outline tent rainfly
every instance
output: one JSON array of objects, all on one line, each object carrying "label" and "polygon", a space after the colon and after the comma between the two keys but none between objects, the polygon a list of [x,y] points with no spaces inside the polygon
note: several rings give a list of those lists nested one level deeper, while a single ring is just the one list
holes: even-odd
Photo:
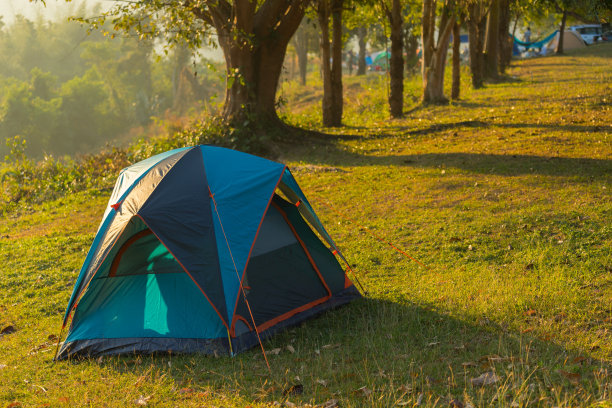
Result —
[{"label": "tent rainfly", "polygon": [[[563,46],[564,50],[569,50],[579,48],[585,48],[586,44],[580,35],[575,32],[567,30],[564,30],[563,35]],[[555,35],[546,46],[548,53],[553,52],[556,50],[559,40],[559,32],[557,31]]]},{"label": "tent rainfly", "polygon": [[340,265],[335,255],[346,262],[320,221],[286,165],[239,152],[212,146],[197,146],[169,151],[132,165],[120,173],[98,230],[78,277],[64,317],[63,328],[71,321],[67,337],[57,355],[57,359],[119,354],[168,352],[181,353],[234,354],[254,346],[279,330],[361,296]]}]

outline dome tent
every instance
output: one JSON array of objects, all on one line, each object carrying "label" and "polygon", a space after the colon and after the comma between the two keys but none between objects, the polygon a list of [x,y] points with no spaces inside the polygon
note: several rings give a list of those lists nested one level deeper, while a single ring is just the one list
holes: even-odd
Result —
[{"label": "dome tent", "polygon": [[212,146],[197,146],[169,151],[130,166],[120,173],[99,228],[78,277],[64,317],[63,327],[72,319],[67,336],[56,358],[131,353],[171,352],[175,353],[200,352],[211,354],[233,354],[257,345],[259,335],[263,338],[330,308],[344,304],[360,296],[335,257],[344,258],[323,226],[289,170],[285,165],[240,152]]}]

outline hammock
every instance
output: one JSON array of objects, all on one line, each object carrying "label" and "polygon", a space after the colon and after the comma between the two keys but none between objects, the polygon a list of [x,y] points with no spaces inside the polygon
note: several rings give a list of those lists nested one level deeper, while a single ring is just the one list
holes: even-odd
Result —
[{"label": "hammock", "polygon": [[534,42],[524,42],[519,40],[514,36],[512,36],[515,44],[525,47],[526,49],[533,48],[540,48],[550,41],[558,32],[558,30],[557,30],[540,41]]}]

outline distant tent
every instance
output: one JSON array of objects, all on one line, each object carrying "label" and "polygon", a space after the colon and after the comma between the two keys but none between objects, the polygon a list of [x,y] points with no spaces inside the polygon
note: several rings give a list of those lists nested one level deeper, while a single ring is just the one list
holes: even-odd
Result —
[{"label": "distant tent", "polygon": [[124,169],[119,176],[95,238],[78,277],[64,317],[64,325],[72,318],[69,331],[57,358],[114,354],[169,352],[177,353],[198,352],[213,354],[232,354],[249,348],[283,328],[295,324],[323,311],[346,303],[361,296],[335,257],[344,258],[323,226],[288,168],[282,164],[232,150],[210,146],[198,146],[174,150],[155,156]]},{"label": "distant tent", "polygon": [[538,41],[530,42],[524,42],[520,40],[514,36],[512,36],[513,38],[514,44],[523,47],[527,50],[531,48],[535,49],[537,48],[541,48],[557,35],[558,31],[555,31],[544,38]]},{"label": "distant tent", "polygon": [[387,69],[390,56],[389,52],[383,50],[370,55],[371,62],[372,61],[369,65],[371,70],[379,71]]},{"label": "distant tent", "polygon": [[[564,30],[563,45],[563,50],[569,50],[578,48],[582,48],[586,47],[586,44],[580,35],[572,31]],[[550,53],[555,51],[559,40],[559,32],[557,32],[555,36],[546,46],[547,52]]]}]

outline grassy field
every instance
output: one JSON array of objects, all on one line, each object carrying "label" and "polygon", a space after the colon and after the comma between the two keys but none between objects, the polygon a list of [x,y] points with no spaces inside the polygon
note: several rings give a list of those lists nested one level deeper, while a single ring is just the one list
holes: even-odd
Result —
[{"label": "grassy field", "polygon": [[[303,144],[284,150],[280,159],[289,164],[322,219],[351,262],[368,293],[365,298],[265,341],[271,365],[271,376],[258,349],[234,357],[178,356],[103,358],[93,361],[52,362],[55,341],[66,303],[109,196],[109,189],[91,189],[10,212],[0,221],[0,330],[7,329],[0,337],[0,407],[108,406],[197,407],[339,406],[344,407],[443,406],[465,407],[612,406],[612,44],[602,44],[563,56],[515,62],[504,81],[473,92],[464,86],[462,99],[447,106],[418,107],[418,80],[406,80],[406,119],[388,120],[384,77],[373,75],[365,79],[347,78],[346,126],[328,131],[337,136],[332,143]],[[292,83],[284,83],[285,119],[295,124],[319,130],[318,96],[313,84],[303,89]],[[422,266],[373,238],[370,232],[384,237],[427,266]],[[286,392],[297,383],[303,385],[303,393]]]}]

